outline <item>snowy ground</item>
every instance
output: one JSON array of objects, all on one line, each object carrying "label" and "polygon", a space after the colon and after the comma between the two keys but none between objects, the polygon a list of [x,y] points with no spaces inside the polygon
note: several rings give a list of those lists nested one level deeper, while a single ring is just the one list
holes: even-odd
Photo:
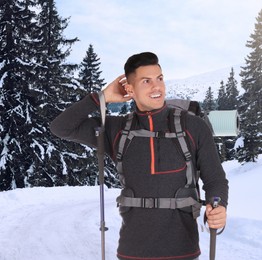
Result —
[{"label": "snowy ground", "polygon": [[[99,206],[99,187],[58,187],[56,188],[43,188],[21,189],[0,193],[0,260],[97,260],[101,259],[100,250],[100,234],[99,227],[100,223]],[[262,210],[260,202],[262,198],[262,155],[257,163],[250,163],[242,166],[236,162],[228,162],[223,165],[227,173],[230,184],[230,198],[228,212],[228,221],[226,229],[217,239],[217,255],[216,260],[262,260]],[[106,209],[106,224],[109,229],[106,233],[106,260],[114,260],[118,241],[118,234],[121,220],[114,200],[120,191],[116,189],[105,189]],[[206,231],[200,233],[202,254],[200,260],[207,260],[209,248],[209,235]],[[201,217],[198,224],[202,223]]]}]

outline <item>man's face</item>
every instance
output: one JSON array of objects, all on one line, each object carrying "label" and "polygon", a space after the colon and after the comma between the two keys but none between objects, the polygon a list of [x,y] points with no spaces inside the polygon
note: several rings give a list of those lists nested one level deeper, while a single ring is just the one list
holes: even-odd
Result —
[{"label": "man's face", "polygon": [[150,65],[146,66],[142,66],[136,69],[135,73],[132,73],[128,78],[128,83],[126,86],[126,90],[129,95],[135,100],[137,106],[140,111],[149,111],[160,108],[164,105],[165,95],[165,85],[163,79],[163,75],[160,66],[156,65]]}]

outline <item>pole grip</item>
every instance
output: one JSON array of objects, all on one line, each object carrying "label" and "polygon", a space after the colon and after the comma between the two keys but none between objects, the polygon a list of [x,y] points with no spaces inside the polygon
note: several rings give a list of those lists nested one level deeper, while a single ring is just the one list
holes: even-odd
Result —
[{"label": "pole grip", "polygon": [[99,177],[99,184],[102,185],[104,184],[104,155],[105,151],[104,146],[104,128],[102,127],[97,127],[95,130],[95,134],[97,138],[97,155],[98,159]]},{"label": "pole grip", "polygon": [[[209,259],[211,260],[215,260],[216,246],[217,229],[211,228],[209,228],[210,232],[210,254]],[[211,202],[211,204],[213,208],[213,209],[218,207],[221,200],[221,198],[219,197],[213,197],[210,202]]]}]

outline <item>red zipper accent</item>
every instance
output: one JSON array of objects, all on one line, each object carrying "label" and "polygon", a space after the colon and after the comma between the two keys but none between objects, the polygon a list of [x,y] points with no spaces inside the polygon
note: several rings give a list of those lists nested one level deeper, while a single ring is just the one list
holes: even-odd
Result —
[{"label": "red zipper accent", "polygon": [[[151,159],[151,174],[155,174],[155,158],[154,145],[154,141],[153,137],[150,137],[150,143]],[[150,131],[154,132],[153,131],[154,129],[153,125],[153,122],[152,117],[150,112],[148,115],[149,123]]]}]

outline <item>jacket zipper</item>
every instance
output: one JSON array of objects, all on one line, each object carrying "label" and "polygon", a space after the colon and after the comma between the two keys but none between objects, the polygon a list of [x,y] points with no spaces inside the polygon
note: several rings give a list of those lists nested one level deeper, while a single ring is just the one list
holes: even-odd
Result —
[{"label": "jacket zipper", "polygon": [[[151,174],[155,174],[155,156],[154,145],[154,141],[153,137],[150,137],[150,144],[151,160]],[[152,131],[153,133],[154,129],[153,122],[151,113],[148,113],[148,116],[150,131]]]}]

